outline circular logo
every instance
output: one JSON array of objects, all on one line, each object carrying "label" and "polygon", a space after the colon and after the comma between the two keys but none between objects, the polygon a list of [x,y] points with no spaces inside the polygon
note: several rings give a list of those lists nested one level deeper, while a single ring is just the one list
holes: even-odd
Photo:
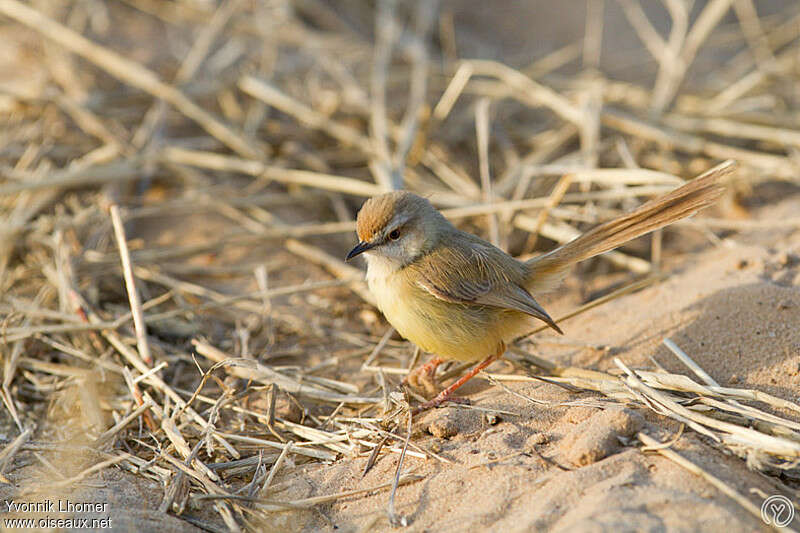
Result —
[{"label": "circular logo", "polygon": [[761,516],[766,525],[773,525],[779,527],[785,527],[793,521],[795,514],[795,509],[790,499],[781,495],[772,495],[765,499],[761,507]]}]

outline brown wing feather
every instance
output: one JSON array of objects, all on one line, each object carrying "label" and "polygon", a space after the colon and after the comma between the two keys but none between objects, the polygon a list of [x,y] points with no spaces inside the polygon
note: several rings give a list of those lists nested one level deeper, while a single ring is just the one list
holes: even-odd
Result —
[{"label": "brown wing feather", "polygon": [[436,298],[450,302],[470,305],[489,306],[513,310],[530,315],[543,321],[561,334],[561,330],[527,290],[519,284],[525,274],[525,266],[501,250],[478,238],[466,233],[458,232],[447,243],[414,262],[406,268],[412,268],[418,273],[416,277],[418,285]]}]

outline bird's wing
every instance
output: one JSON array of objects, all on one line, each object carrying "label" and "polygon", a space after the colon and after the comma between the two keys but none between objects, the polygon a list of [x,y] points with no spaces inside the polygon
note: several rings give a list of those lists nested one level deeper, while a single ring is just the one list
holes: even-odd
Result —
[{"label": "bird's wing", "polygon": [[427,254],[407,267],[416,271],[416,281],[419,286],[438,299],[454,303],[490,306],[514,310],[530,315],[543,321],[561,334],[561,331],[552,319],[527,290],[517,282],[524,279],[524,266],[500,250],[481,240],[471,236],[467,246],[459,246],[449,243]]}]

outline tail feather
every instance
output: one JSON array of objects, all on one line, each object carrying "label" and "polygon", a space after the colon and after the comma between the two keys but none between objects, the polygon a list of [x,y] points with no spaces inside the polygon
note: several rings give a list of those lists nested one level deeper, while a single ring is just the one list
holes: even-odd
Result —
[{"label": "tail feather", "polygon": [[649,201],[633,211],[598,226],[547,254],[529,260],[525,265],[529,268],[527,289],[534,294],[548,291],[557,287],[573,264],[613,249],[631,240],[691,215],[715,202],[724,191],[724,187],[719,183],[722,177],[732,172],[736,167],[736,162],[729,160],[720,164],[682,186],[663,196]]}]

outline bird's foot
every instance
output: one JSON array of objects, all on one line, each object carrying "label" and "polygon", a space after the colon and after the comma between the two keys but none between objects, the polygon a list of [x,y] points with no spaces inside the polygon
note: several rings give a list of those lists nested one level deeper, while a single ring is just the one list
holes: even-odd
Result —
[{"label": "bird's foot", "polygon": [[453,403],[463,405],[470,405],[471,401],[467,398],[459,397],[448,394],[443,394],[448,391],[445,390],[432,399],[417,406],[412,409],[412,415],[416,415],[427,410],[440,407],[443,403]]},{"label": "bird's foot", "polygon": [[414,415],[426,410],[437,407],[447,401],[455,401],[461,403],[462,399],[469,403],[469,400],[451,397],[454,392],[482,370],[500,357],[505,352],[505,344],[501,343],[496,354],[490,356],[477,364],[458,380],[442,391],[432,399],[412,409],[411,414]]},{"label": "bird's foot", "polygon": [[434,357],[426,363],[414,369],[404,378],[403,383],[422,393],[427,399],[435,396],[441,390],[435,375],[437,368],[445,361],[440,358]]}]

